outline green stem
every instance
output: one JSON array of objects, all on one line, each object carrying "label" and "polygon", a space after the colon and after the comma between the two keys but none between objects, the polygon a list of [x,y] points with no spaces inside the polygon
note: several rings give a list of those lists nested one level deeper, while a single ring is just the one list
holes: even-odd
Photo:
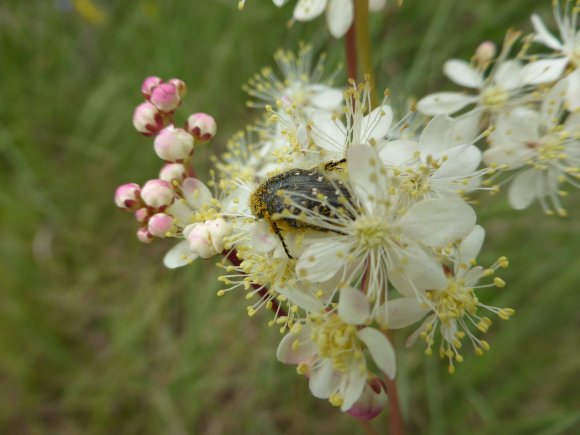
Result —
[{"label": "green stem", "polygon": [[365,77],[368,77],[372,89],[371,94],[371,102],[373,107],[377,107],[378,103],[376,93],[376,87],[375,76],[373,72],[371,47],[368,22],[369,13],[368,0],[355,0],[355,25],[357,49],[357,53],[362,71]]}]

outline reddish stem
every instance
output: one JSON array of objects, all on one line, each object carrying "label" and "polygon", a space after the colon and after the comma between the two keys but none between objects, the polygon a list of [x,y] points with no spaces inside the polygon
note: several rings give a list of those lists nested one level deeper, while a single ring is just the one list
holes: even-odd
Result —
[{"label": "reddish stem", "polygon": [[400,405],[398,397],[397,388],[396,383],[394,379],[390,379],[386,376],[386,383],[389,407],[389,421],[390,435],[405,435],[404,423],[402,417]]},{"label": "reddish stem", "polygon": [[347,32],[345,38],[345,50],[346,60],[347,66],[348,78],[356,81],[357,75],[357,66],[356,45],[356,41],[355,24],[354,19],[351,26]]},{"label": "reddish stem", "polygon": [[[242,262],[237,256],[237,253],[234,249],[229,251],[225,251],[221,254],[235,266],[240,266]],[[271,298],[270,301],[272,305],[271,308],[273,312],[280,316],[286,316],[287,314],[285,310],[283,309],[275,298]],[[268,296],[268,289],[262,286],[256,284],[252,284],[252,287],[257,290],[259,295],[263,298]]]}]

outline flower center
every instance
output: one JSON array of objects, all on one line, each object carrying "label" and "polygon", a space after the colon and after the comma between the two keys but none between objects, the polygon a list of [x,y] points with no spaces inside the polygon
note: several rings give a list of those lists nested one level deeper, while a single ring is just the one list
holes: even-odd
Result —
[{"label": "flower center", "polygon": [[315,321],[312,325],[312,332],[311,339],[317,346],[319,350],[318,353],[321,357],[327,358],[331,360],[334,368],[339,371],[348,371],[354,361],[362,358],[362,352],[356,348],[356,335],[357,329],[355,325],[350,325],[343,322],[337,314],[332,314],[328,318]]},{"label": "flower center", "polygon": [[566,158],[565,153],[565,148],[563,142],[559,136],[555,135],[550,135],[541,139],[537,144],[537,157],[540,162],[545,162],[556,161],[561,159]]},{"label": "flower center", "polygon": [[387,220],[384,217],[380,218],[376,216],[360,216],[354,223],[355,235],[358,245],[367,249],[371,249],[384,244],[390,237],[392,232]]},{"label": "flower center", "polygon": [[481,100],[484,106],[490,109],[497,109],[503,107],[507,102],[509,97],[509,93],[504,89],[500,87],[496,86],[490,86],[483,91],[481,95]]},{"label": "flower center", "polygon": [[475,315],[477,308],[479,302],[474,292],[473,288],[465,288],[463,281],[454,280],[448,282],[448,286],[444,291],[432,290],[427,292],[427,296],[434,304],[437,316],[443,324],[447,324],[451,320],[461,318],[467,314],[471,315]]}]

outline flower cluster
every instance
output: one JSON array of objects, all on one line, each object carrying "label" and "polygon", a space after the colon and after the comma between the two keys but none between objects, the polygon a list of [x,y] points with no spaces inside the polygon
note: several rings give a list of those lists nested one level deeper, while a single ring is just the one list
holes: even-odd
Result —
[{"label": "flower cluster", "polygon": [[[578,3],[567,1],[563,10],[559,1],[554,1],[554,12],[561,39],[549,32],[541,19],[536,15],[532,16],[533,32],[516,55],[512,54],[521,35],[510,31],[499,54],[492,43],[486,42],[481,45],[470,62],[455,59],[447,61],[444,66],[445,75],[459,85],[474,90],[473,94],[458,92],[441,92],[429,95],[419,101],[418,110],[427,115],[460,114],[460,118],[471,118],[485,140],[487,147],[483,154],[483,160],[492,170],[493,176],[485,182],[488,186],[503,174],[510,173],[502,182],[510,182],[508,194],[510,205],[516,209],[525,209],[537,199],[547,214],[567,215],[561,200],[568,193],[561,188],[564,183],[580,188],[580,118],[577,113],[580,106],[580,71],[578,67],[580,48],[580,33],[577,27]],[[530,53],[537,47],[545,51]]]},{"label": "flower cluster", "polygon": [[[275,56],[284,76],[280,78],[267,69],[245,87],[257,106],[264,108],[264,116],[246,131],[234,135],[222,156],[215,158],[211,181],[206,185],[194,177],[190,167],[195,144],[215,136],[214,120],[206,114],[191,115],[183,129],[173,126],[173,116],[182,94],[174,79],[165,84],[158,78],[146,78],[142,91],[148,101],[136,109],[137,129],[147,135],[154,135],[154,151],[166,163],[158,179],[149,181],[141,188],[133,182],[119,187],[115,198],[118,206],[136,213],[141,241],[151,241],[155,236],[184,238],[165,256],[165,266],[180,267],[194,260],[223,254],[220,295],[241,290],[249,302],[248,315],[254,315],[263,308],[274,311],[269,325],[278,327],[283,335],[276,352],[279,361],[297,366],[297,372],[308,378],[310,392],[360,419],[371,419],[381,412],[387,398],[383,378],[394,379],[396,372],[395,352],[386,331],[422,322],[408,340],[424,339],[428,355],[437,341],[440,356],[448,361],[450,373],[462,361],[461,344],[469,341],[477,355],[490,347],[480,336],[492,323],[486,312],[508,320],[514,310],[483,305],[476,293],[482,288],[506,285],[494,272],[509,264],[505,256],[486,269],[475,261],[485,238],[468,197],[475,191],[485,189],[484,177],[498,169],[482,166],[482,154],[474,144],[483,137],[479,130],[482,108],[454,119],[440,112],[429,118],[412,113],[398,118],[388,103],[388,92],[381,103],[373,107],[369,80],[340,90],[319,81],[323,73],[320,62],[313,67],[311,47],[303,46],[297,56],[283,51]],[[431,107],[441,103],[439,97],[432,97]]]}]

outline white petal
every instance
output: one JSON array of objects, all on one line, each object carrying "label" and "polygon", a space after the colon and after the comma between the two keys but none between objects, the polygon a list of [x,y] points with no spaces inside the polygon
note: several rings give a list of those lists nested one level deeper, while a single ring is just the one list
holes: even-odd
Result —
[{"label": "white petal", "polygon": [[458,251],[459,263],[464,264],[469,264],[471,261],[476,259],[480,251],[484,241],[485,235],[485,231],[480,225],[476,225],[470,234],[465,237],[461,242],[459,246]]},{"label": "white petal", "polygon": [[325,8],[328,0],[299,0],[294,10],[293,17],[298,21],[308,21],[313,19],[321,15]]},{"label": "white petal", "polygon": [[507,165],[508,169],[515,169],[525,165],[531,156],[533,156],[533,152],[520,144],[514,144],[516,145],[495,146],[484,151],[483,156],[483,161],[488,165]]},{"label": "white petal", "polygon": [[573,111],[580,109],[580,70],[575,70],[567,76],[568,87],[566,96],[566,100],[568,104],[568,110]]},{"label": "white petal", "polygon": [[310,97],[310,103],[314,106],[321,109],[329,111],[334,111],[338,110],[341,106],[344,100],[343,91],[339,89],[325,87],[326,89],[318,91]]},{"label": "white petal", "polygon": [[477,97],[466,95],[462,93],[452,92],[441,92],[428,95],[420,100],[417,105],[418,110],[422,113],[428,115],[452,114],[462,109],[469,104],[477,102]]},{"label": "white petal", "polygon": [[332,238],[328,238],[312,243],[302,254],[297,262],[296,269],[298,276],[311,282],[323,282],[330,279],[343,267],[346,262],[351,245],[338,242]]},{"label": "white petal", "polygon": [[338,316],[346,323],[356,325],[362,324],[370,317],[370,309],[369,304],[365,295],[362,291],[351,288],[343,288],[340,292],[338,307]]},{"label": "white petal", "polygon": [[[305,361],[316,353],[317,349],[316,345],[310,340],[310,328],[306,326],[297,334],[291,333],[286,334],[280,342],[276,354],[278,360],[286,364],[298,364]],[[293,345],[297,339],[298,346]]]},{"label": "white petal", "polygon": [[419,148],[421,152],[423,161],[430,154],[433,158],[437,158],[446,151],[450,144],[450,140],[454,125],[453,119],[445,115],[440,115],[433,118],[424,129],[419,141]]},{"label": "white petal", "polygon": [[481,111],[473,110],[458,117],[454,118],[455,126],[451,139],[451,144],[454,145],[472,144],[480,133],[480,129]]},{"label": "white petal", "polygon": [[548,47],[558,51],[562,49],[562,45],[560,41],[556,38],[548,31],[540,17],[534,13],[531,18],[532,23],[536,34],[535,40],[542,43]]},{"label": "white petal", "polygon": [[452,59],[444,63],[444,73],[449,79],[462,86],[470,88],[480,88],[483,83],[483,78],[481,73],[471,66],[468,62],[462,60]]},{"label": "white petal", "polygon": [[168,251],[164,257],[163,262],[165,266],[170,269],[178,268],[189,264],[197,258],[199,257],[190,250],[189,244],[187,240],[183,240],[176,245]]},{"label": "white petal", "polygon": [[312,138],[317,146],[326,150],[334,152],[344,153],[346,144],[346,130],[343,125],[339,120],[333,120],[331,114],[326,112],[316,112],[312,117],[313,126],[312,133]]},{"label": "white petal", "polygon": [[[540,111],[540,118],[544,129],[549,131],[554,128],[560,122],[568,85],[567,79],[563,79],[553,86],[545,96]],[[566,123],[567,126],[570,117],[568,117]]]},{"label": "white petal", "polygon": [[332,361],[328,359],[323,359],[320,364],[312,371],[309,382],[309,387],[312,394],[317,398],[326,399],[338,388],[340,380],[340,374],[335,371],[332,364]]},{"label": "white petal", "polygon": [[392,269],[389,273],[389,279],[398,292],[405,296],[417,298],[419,292],[430,289],[444,289],[447,285],[447,280],[442,267],[438,260],[431,254],[427,253],[423,247],[416,244],[410,244],[402,252],[397,254],[393,260],[393,265]]},{"label": "white petal", "polygon": [[534,85],[552,82],[560,78],[568,63],[568,58],[559,58],[557,59],[544,59],[529,63],[525,65],[522,71],[523,78],[524,83]]},{"label": "white petal", "polygon": [[340,38],[346,34],[352,23],[354,18],[354,9],[352,0],[329,0],[326,15],[328,27],[331,34],[336,38]]},{"label": "white petal", "polygon": [[371,140],[378,141],[384,138],[389,133],[393,118],[393,113],[391,107],[387,105],[383,105],[376,108],[369,114],[365,116],[362,121],[361,132],[362,132],[361,143],[370,143]]},{"label": "white petal", "polygon": [[323,311],[324,307],[321,301],[311,294],[307,293],[305,289],[297,287],[292,287],[276,287],[276,291],[290,300],[291,303],[296,305],[301,308],[309,312],[318,312]]},{"label": "white petal", "polygon": [[367,379],[367,374],[366,370],[362,370],[358,365],[350,370],[347,376],[343,375],[343,385],[340,387],[343,398],[343,402],[341,406],[341,411],[348,411],[361,396],[365,387]]},{"label": "white petal", "polygon": [[367,212],[372,213],[377,202],[377,198],[384,196],[386,191],[386,177],[379,172],[383,167],[380,159],[374,148],[364,145],[354,145],[349,148],[347,157],[349,177],[352,187],[355,192],[357,197]]},{"label": "white petal", "polygon": [[273,2],[276,6],[280,7],[282,6],[290,0],[273,0]]},{"label": "white petal", "polygon": [[416,142],[409,140],[395,140],[387,142],[378,153],[381,160],[385,165],[398,167],[399,166],[408,166],[417,162],[416,153],[418,150],[418,145]]},{"label": "white petal", "polygon": [[538,174],[536,170],[531,169],[522,172],[516,176],[510,185],[508,193],[509,202],[512,207],[517,210],[521,210],[527,208],[534,200],[538,195]]},{"label": "white petal", "polygon": [[523,86],[522,77],[522,66],[520,62],[515,60],[509,60],[502,63],[498,66],[493,78],[494,82],[501,87],[507,90],[515,89]]},{"label": "white petal", "polygon": [[258,252],[263,253],[270,252],[272,251],[281,244],[280,238],[275,234],[270,226],[266,222],[261,220],[255,223],[249,232],[252,248]]},{"label": "white petal", "polygon": [[450,178],[455,178],[465,176],[467,176],[476,170],[480,163],[482,158],[482,154],[478,147],[471,145],[459,145],[448,150],[445,154],[448,158],[441,165],[433,174],[433,179]]},{"label": "white petal", "polygon": [[397,329],[406,327],[420,320],[427,314],[429,310],[423,306],[416,297],[404,297],[402,298],[392,299],[388,301],[388,323],[387,325],[389,329]]},{"label": "white petal", "polygon": [[461,238],[468,234],[474,227],[476,219],[476,215],[472,208],[463,201],[459,199],[449,198],[436,198],[424,200],[412,206],[404,216],[399,221],[399,225],[402,231],[407,235],[428,246],[435,247],[442,247],[453,241]]},{"label": "white petal", "polygon": [[189,205],[195,209],[199,209],[205,204],[209,204],[212,198],[211,192],[207,186],[201,181],[195,178],[190,178],[184,179],[182,186],[183,194]]},{"label": "white petal", "polygon": [[367,327],[358,331],[357,336],[366,346],[371,356],[379,369],[385,373],[389,378],[394,379],[396,374],[396,361],[394,348],[390,342],[382,333],[375,329]]}]

